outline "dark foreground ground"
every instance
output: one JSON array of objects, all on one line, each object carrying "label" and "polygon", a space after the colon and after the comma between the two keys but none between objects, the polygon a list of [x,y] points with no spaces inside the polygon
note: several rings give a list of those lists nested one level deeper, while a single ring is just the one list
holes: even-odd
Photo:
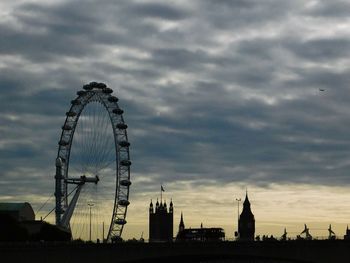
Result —
[{"label": "dark foreground ground", "polygon": [[112,244],[76,243],[55,243],[51,242],[39,243],[0,243],[0,263],[10,262],[63,263],[79,262],[92,263],[145,262],[218,262],[251,263],[272,262],[277,263],[293,262],[326,263],[339,263],[343,262],[350,263],[350,241],[338,240],[304,241],[246,242],[189,243],[139,243],[127,242]]}]

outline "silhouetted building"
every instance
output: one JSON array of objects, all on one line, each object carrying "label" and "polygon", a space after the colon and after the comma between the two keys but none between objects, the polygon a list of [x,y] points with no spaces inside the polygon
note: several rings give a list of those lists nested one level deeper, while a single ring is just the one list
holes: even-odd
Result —
[{"label": "silhouetted building", "polygon": [[344,236],[344,240],[350,240],[350,231],[348,226],[347,225],[346,234]]},{"label": "silhouetted building", "polygon": [[67,241],[71,240],[71,232],[64,229],[61,229],[56,226],[43,221],[36,221],[34,211],[29,203],[0,203],[0,241],[10,242],[9,241],[13,242],[20,241],[20,242],[27,241]]},{"label": "silhouetted building", "polygon": [[25,202],[23,203],[0,203],[0,216],[5,215],[11,216],[14,220],[19,221],[30,221],[35,220],[35,214],[32,207],[29,203]]},{"label": "silhouetted building", "polygon": [[70,241],[72,237],[71,232],[68,230],[46,222],[37,220],[38,221],[25,221],[21,223],[21,226],[25,228],[26,229],[29,236],[29,240],[32,241]]},{"label": "silhouetted building", "polygon": [[151,201],[149,209],[149,242],[172,242],[173,238],[173,205],[172,200],[169,205],[169,211],[167,208],[166,202],[162,203],[162,200],[159,204],[158,200],[154,209],[152,201]]},{"label": "silhouetted building", "polygon": [[176,240],[178,242],[188,242],[192,241],[209,242],[213,242],[224,241],[225,239],[225,234],[223,229],[221,228],[203,228],[203,224],[201,222],[201,227],[199,228],[192,228],[186,229],[184,224],[183,215],[181,212],[181,217],[179,225],[179,231],[177,235]]},{"label": "silhouetted building", "polygon": [[239,235],[239,239],[241,240],[245,240],[254,241],[255,227],[255,219],[253,214],[251,210],[250,203],[248,197],[248,193],[246,193],[246,196],[243,205],[243,209],[239,219],[239,230],[238,228]]},{"label": "silhouetted building", "polygon": [[192,241],[209,242],[213,242],[224,241],[225,239],[225,234],[223,229],[221,228],[191,228],[187,229],[182,230],[184,231],[179,232],[176,238],[176,241]]}]

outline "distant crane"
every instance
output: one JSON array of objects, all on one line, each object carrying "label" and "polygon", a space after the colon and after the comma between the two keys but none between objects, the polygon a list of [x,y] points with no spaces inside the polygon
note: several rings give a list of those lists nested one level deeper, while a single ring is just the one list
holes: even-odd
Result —
[{"label": "distant crane", "polygon": [[144,240],[143,236],[144,232],[142,230],[141,236],[139,241],[142,242],[144,242]]},{"label": "distant crane", "polygon": [[281,237],[281,241],[286,241],[287,239],[287,233],[286,228],[284,228],[284,232],[282,236]]},{"label": "distant crane", "polygon": [[329,234],[328,239],[333,240],[336,238],[335,232],[332,230],[331,224],[330,223],[328,230]]},{"label": "distant crane", "polygon": [[305,223],[304,226],[304,230],[300,233],[302,234],[300,235],[305,234],[305,239],[308,240],[312,240],[312,236],[309,231],[309,229]]}]

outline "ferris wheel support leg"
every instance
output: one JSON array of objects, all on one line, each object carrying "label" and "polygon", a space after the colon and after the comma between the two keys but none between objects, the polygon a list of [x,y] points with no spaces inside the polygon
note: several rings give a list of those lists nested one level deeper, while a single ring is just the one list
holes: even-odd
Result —
[{"label": "ferris wheel support leg", "polygon": [[84,184],[84,183],[80,184],[79,184],[73,197],[69,205],[62,218],[61,223],[60,225],[66,228],[67,229],[69,229],[69,226],[70,220],[72,216],[77,202],[79,197],[79,195]]},{"label": "ferris wheel support leg", "polygon": [[56,169],[55,182],[56,180],[55,189],[55,196],[56,200],[55,209],[55,215],[56,225],[61,225],[61,220],[62,208],[61,204],[62,200],[62,191],[61,187],[62,177],[62,160],[59,156],[56,160]]}]

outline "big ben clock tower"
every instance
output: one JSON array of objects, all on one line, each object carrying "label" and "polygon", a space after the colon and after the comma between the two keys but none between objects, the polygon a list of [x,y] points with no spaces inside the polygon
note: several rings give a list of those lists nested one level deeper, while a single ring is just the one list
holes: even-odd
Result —
[{"label": "big ben clock tower", "polygon": [[243,209],[239,219],[239,239],[242,240],[250,241],[254,241],[255,227],[255,219],[250,207],[250,203],[248,198],[248,194],[246,191],[246,196],[243,205]]}]

